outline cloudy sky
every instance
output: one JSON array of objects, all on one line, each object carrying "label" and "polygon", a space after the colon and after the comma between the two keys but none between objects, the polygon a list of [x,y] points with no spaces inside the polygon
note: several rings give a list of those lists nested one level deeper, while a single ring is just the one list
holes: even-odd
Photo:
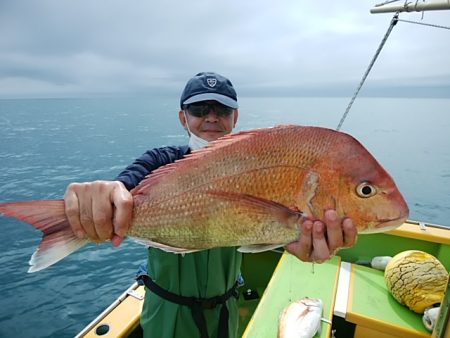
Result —
[{"label": "cloudy sky", "polygon": [[[393,14],[370,14],[370,9],[378,2],[357,0],[327,1],[285,0],[275,1],[201,0],[185,1],[163,0],[64,0],[16,1],[0,0],[0,98],[27,97],[67,97],[150,94],[157,95],[179,93],[187,79],[199,71],[216,71],[230,78],[242,96],[259,95],[338,95],[351,96],[367,67],[388,27]],[[450,31],[400,22],[394,29],[370,75],[362,95],[401,95],[450,96]],[[399,18],[450,26],[450,11],[425,12],[423,20],[421,13],[403,13]]]}]

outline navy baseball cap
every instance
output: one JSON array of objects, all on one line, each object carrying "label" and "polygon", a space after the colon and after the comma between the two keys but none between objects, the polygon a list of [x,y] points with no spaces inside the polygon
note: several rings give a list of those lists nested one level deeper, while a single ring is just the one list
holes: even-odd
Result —
[{"label": "navy baseball cap", "polygon": [[181,95],[180,103],[181,109],[185,105],[191,104],[196,102],[213,100],[232,108],[237,109],[238,107],[236,92],[230,80],[214,72],[200,72],[188,81]]}]

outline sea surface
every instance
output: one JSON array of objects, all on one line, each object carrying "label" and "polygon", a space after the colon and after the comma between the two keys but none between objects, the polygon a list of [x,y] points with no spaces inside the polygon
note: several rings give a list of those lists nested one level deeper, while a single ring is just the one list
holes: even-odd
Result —
[{"label": "sea surface", "polygon": [[[153,98],[50,99],[0,100],[0,201],[62,198],[66,187],[71,182],[113,178],[126,166],[148,149],[159,146],[187,144],[187,136],[178,121],[178,97]],[[145,248],[129,240],[125,241],[119,249],[108,243],[90,245],[53,266],[38,273],[27,274],[28,261],[40,241],[40,233],[29,225],[4,217],[0,217],[1,240],[0,245],[0,337],[73,337],[131,284],[138,267],[146,258]],[[450,226],[450,99],[386,98],[361,98],[357,99],[344,124],[342,130],[351,134],[361,141],[393,176],[410,206],[410,219]],[[336,128],[348,102],[347,98],[244,98],[240,99],[240,117],[236,129],[243,130],[291,123]]]}]

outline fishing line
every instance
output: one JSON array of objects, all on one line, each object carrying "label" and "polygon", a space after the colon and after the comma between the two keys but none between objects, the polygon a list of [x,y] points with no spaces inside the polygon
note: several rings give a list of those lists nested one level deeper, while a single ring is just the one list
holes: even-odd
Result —
[{"label": "fishing line", "polygon": [[391,21],[387,31],[384,36],[370,63],[359,84],[342,117],[336,129],[338,131],[340,130],[357,96],[374,64],[386,42],[393,28],[398,21],[399,12],[396,12]]},{"label": "fishing line", "polygon": [[[292,264],[293,260],[291,259],[289,259],[289,274],[290,272],[289,281],[289,302],[291,302],[293,301],[292,292],[292,274]],[[286,256],[286,258],[290,258],[290,256]]]},{"label": "fishing line", "polygon": [[[445,29],[450,30],[450,27],[441,25],[426,23],[415,21],[399,19],[399,12],[396,12],[393,17],[391,21],[387,31],[373,57],[357,88],[344,113],[336,129],[338,131],[340,130],[357,96],[374,64],[386,42],[393,28],[397,23],[399,21],[407,23],[422,25],[437,28]],[[381,6],[389,3],[399,1],[397,0],[387,1],[383,3],[375,6]]]}]

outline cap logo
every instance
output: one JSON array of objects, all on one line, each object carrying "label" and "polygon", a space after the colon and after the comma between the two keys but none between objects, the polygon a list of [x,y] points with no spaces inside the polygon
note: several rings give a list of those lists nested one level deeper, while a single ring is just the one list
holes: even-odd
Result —
[{"label": "cap logo", "polygon": [[206,79],[208,86],[212,88],[216,86],[217,82],[217,79],[215,78],[208,78]]}]

